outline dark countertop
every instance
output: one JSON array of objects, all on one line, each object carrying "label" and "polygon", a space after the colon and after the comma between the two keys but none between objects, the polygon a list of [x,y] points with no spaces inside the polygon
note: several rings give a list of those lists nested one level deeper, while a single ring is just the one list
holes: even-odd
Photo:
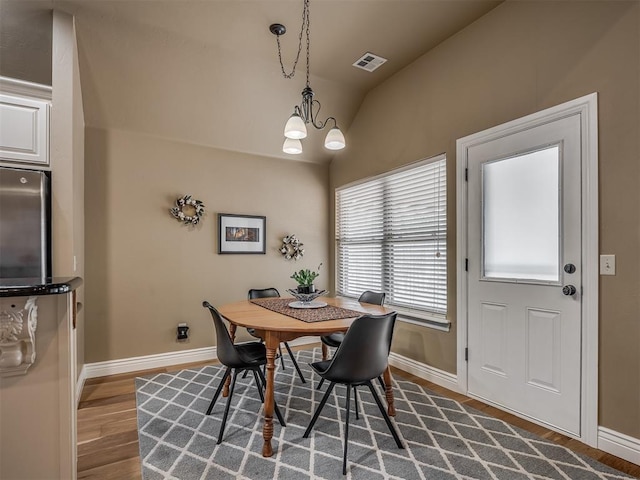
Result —
[{"label": "dark countertop", "polygon": [[83,282],[82,278],[78,277],[49,277],[45,278],[0,278],[0,297],[32,296],[45,295],[65,294],[76,290]]}]

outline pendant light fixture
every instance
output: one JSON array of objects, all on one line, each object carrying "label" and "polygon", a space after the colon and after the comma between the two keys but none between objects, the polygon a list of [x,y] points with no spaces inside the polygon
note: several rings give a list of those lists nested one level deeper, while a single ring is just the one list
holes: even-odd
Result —
[{"label": "pendant light fixture", "polygon": [[286,73],[283,65],[280,41],[280,36],[286,34],[286,27],[281,24],[273,24],[268,28],[276,36],[279,59],[283,76],[288,79],[293,77],[301,53],[303,36],[306,32],[306,85],[302,92],[302,100],[300,104],[295,106],[293,113],[287,121],[284,129],[285,141],[283,145],[283,152],[290,154],[302,154],[302,141],[307,135],[306,125],[310,124],[317,129],[324,129],[331,121],[334,125],[329,131],[325,139],[325,148],[332,150],[339,150],[345,148],[345,137],[337,125],[335,117],[329,117],[323,121],[317,118],[321,105],[319,101],[314,99],[314,93],[309,83],[310,59],[310,35],[309,0],[303,0],[303,7],[302,24],[299,36],[299,45],[297,54],[291,73]]}]

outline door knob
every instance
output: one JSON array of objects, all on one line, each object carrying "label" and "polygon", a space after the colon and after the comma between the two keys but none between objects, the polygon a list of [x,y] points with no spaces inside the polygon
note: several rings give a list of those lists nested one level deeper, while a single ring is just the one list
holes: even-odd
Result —
[{"label": "door knob", "polygon": [[573,274],[576,270],[575,264],[569,263],[564,266],[564,271],[569,274]]},{"label": "door knob", "polygon": [[568,296],[572,296],[576,294],[576,287],[572,285],[567,285],[563,287],[562,290],[563,295]]}]

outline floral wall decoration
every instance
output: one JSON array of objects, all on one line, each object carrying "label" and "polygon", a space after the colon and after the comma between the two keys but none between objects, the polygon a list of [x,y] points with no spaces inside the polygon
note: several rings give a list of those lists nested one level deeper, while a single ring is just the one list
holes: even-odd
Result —
[{"label": "floral wall decoration", "polygon": [[186,225],[194,225],[198,224],[205,213],[205,206],[202,201],[193,199],[191,195],[185,195],[178,198],[175,203],[175,207],[170,209],[170,213],[179,221]]},{"label": "floral wall decoration", "polygon": [[297,237],[294,234],[285,236],[282,240],[282,245],[279,250],[286,260],[290,260],[292,259],[296,261],[304,256],[304,250],[303,245]]}]

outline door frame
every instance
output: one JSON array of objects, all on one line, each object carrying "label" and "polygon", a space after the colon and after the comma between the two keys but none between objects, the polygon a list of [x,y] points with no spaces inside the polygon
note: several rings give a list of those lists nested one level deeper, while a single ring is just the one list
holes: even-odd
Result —
[{"label": "door frame", "polygon": [[598,191],[598,136],[597,93],[593,93],[459,139],[456,143],[456,213],[457,232],[456,236],[457,304],[457,382],[461,393],[468,394],[468,372],[465,352],[468,344],[468,293],[466,264],[468,239],[467,225],[468,221],[466,168],[468,164],[468,150],[474,146],[576,114],[580,114],[581,132],[581,257],[583,277],[582,307],[581,372],[581,389],[580,440],[591,446],[597,446],[598,423],[598,362],[599,284]]}]

